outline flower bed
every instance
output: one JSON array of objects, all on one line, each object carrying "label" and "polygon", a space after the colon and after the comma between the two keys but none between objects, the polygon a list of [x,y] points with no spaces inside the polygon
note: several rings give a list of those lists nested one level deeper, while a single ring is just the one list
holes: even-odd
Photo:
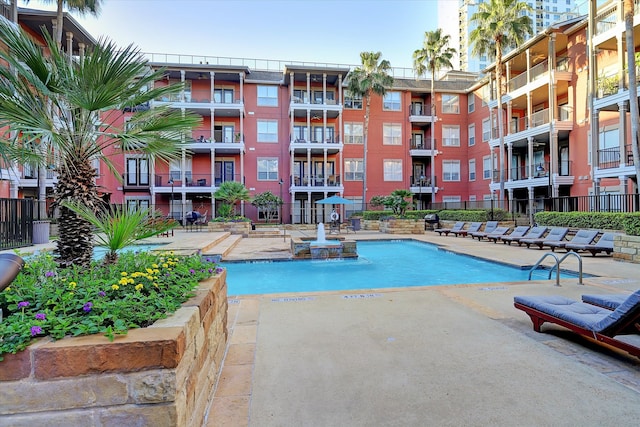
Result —
[{"label": "flower bed", "polygon": [[112,341],[102,335],[91,335],[52,341],[48,338],[41,338],[23,351],[16,354],[5,354],[5,360],[0,363],[0,417],[5,425],[138,425],[171,426],[201,425],[218,377],[227,341],[227,304],[226,271],[222,270],[219,275],[202,281],[192,297],[171,316],[160,320],[148,327],[130,330],[127,335],[117,337]]}]

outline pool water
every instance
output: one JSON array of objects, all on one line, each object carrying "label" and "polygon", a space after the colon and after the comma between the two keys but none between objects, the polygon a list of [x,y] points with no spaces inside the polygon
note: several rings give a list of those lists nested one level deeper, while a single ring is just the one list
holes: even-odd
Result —
[{"label": "pool water", "polygon": [[[442,250],[435,245],[414,241],[387,241],[365,242],[359,241],[358,246],[359,259],[346,259],[326,260],[226,263],[220,264],[228,270],[227,281],[229,295],[263,294],[339,290],[364,290],[368,289],[497,282],[524,281],[528,280],[529,270],[517,268],[464,255],[457,254]],[[548,279],[549,270],[537,270],[531,279]]]},{"label": "pool water", "polygon": [[[161,244],[137,244],[125,247],[117,251],[119,253],[135,251],[140,252],[146,252],[159,249],[165,245]],[[93,259],[98,260],[102,259],[108,251],[106,247],[102,246],[95,246],[93,249]]]}]

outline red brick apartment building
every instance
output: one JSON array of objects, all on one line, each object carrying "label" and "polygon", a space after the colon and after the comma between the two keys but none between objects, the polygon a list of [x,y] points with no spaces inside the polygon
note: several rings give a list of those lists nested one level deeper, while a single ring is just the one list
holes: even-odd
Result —
[{"label": "red brick apartment building", "polygon": [[[384,98],[373,96],[367,147],[366,200],[362,200],[363,188],[364,100],[351,96],[346,89],[351,66],[272,61],[265,65],[253,60],[172,55],[150,57],[151,67],[166,69],[165,78],[156,85],[185,82],[185,90],[176,99],[159,99],[154,102],[201,115],[203,124],[192,132],[180,160],[168,164],[151,164],[134,153],[113,153],[124,179],[121,183],[105,171],[97,180],[112,202],[153,206],[177,217],[194,209],[214,216],[219,203],[213,196],[222,181],[240,181],[254,194],[269,191],[284,198],[283,220],[288,223],[313,223],[328,220],[328,208],[315,202],[336,193],[356,203],[346,206],[346,214],[369,202],[372,196],[389,194],[396,189],[409,189],[414,195],[416,207],[425,208],[440,202],[506,200],[516,212],[544,210],[544,199],[550,196],[582,196],[594,194],[627,194],[637,192],[631,146],[622,0],[613,0],[597,10],[594,4],[588,16],[555,24],[504,56],[503,141],[499,141],[496,87],[492,66],[482,76],[451,70],[435,82],[435,95],[431,96],[429,79],[416,79],[410,70],[394,70],[395,82]],[[12,196],[29,197],[34,186],[28,167],[19,167],[19,177],[10,184]],[[254,220],[260,220],[254,207],[245,202],[241,212]],[[501,184],[500,155],[505,164]],[[119,113],[123,124],[131,113]],[[430,115],[433,102],[436,114]]]}]

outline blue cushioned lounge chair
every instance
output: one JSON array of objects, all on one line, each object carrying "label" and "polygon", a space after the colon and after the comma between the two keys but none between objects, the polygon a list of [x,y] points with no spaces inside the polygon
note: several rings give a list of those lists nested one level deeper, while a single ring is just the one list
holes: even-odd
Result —
[{"label": "blue cushioned lounge chair", "polygon": [[457,230],[455,231],[451,231],[451,234],[454,234],[457,238],[459,234],[461,237],[465,237],[470,233],[478,232],[482,226],[482,222],[472,222],[469,227],[468,229]]},{"label": "blue cushioned lounge chair", "polygon": [[462,230],[465,224],[465,222],[459,221],[461,222],[456,222],[452,228],[438,228],[434,229],[434,231],[439,233],[441,236],[443,232],[447,237],[450,232],[458,231]]},{"label": "blue cushioned lounge chair", "polygon": [[550,247],[553,252],[557,248],[565,248],[567,244],[578,245],[582,245],[591,244],[594,240],[598,234],[598,230],[581,230],[583,229],[577,231],[575,235],[571,241],[566,241],[548,242],[544,244]]},{"label": "blue cushioned lounge chair", "polygon": [[623,302],[629,297],[629,294],[583,294],[582,297],[582,301],[589,304],[594,305],[611,310],[614,310]]},{"label": "blue cushioned lounge chair", "polygon": [[533,323],[533,328],[536,332],[540,332],[541,325],[547,322],[557,324],[585,337],[625,351],[632,355],[640,358],[640,347],[614,338],[619,335],[637,334],[640,317],[640,289],[629,296],[613,311],[582,302],[577,301],[561,296],[514,296],[514,306],[528,314]]},{"label": "blue cushioned lounge chair", "polygon": [[572,241],[565,243],[565,250],[580,251],[586,251],[590,252],[595,257],[597,253],[604,252],[608,254],[612,254],[614,247],[614,239],[617,233],[605,232],[599,239],[595,244],[583,244],[575,243]]},{"label": "blue cushioned lounge chair", "polygon": [[562,241],[565,237],[568,232],[568,227],[553,227],[549,232],[546,237],[536,238],[524,238],[520,239],[519,244],[526,244],[528,249],[531,245],[535,245],[542,249],[544,245],[548,245],[551,242],[555,242]]},{"label": "blue cushioned lounge chair", "polygon": [[516,238],[521,237],[522,237],[526,234],[530,227],[528,226],[517,226],[512,232],[507,235],[503,235],[495,236],[492,234],[488,235],[487,238],[495,243],[505,237],[510,237],[512,236]]},{"label": "blue cushioned lounge chair", "polygon": [[547,227],[541,226],[535,226],[531,228],[527,234],[523,236],[514,236],[511,234],[506,236],[502,236],[500,240],[505,244],[508,243],[509,245],[513,242],[517,242],[520,247],[520,240],[525,239],[537,239],[541,238],[547,232]]}]

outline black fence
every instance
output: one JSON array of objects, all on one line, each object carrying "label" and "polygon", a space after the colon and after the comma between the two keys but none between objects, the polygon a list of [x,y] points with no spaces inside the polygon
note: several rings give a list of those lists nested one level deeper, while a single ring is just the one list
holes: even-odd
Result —
[{"label": "black fence", "polygon": [[0,199],[0,250],[10,249],[32,245],[33,239],[33,227],[34,215],[36,212],[36,203],[30,199]]}]

